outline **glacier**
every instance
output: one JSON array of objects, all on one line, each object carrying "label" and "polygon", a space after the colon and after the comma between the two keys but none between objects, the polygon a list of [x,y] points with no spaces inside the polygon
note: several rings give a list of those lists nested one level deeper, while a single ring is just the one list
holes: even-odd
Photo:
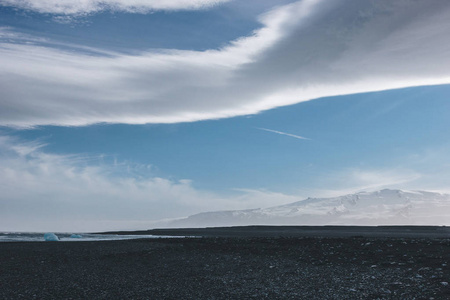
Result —
[{"label": "glacier", "polygon": [[364,192],[329,198],[311,198],[284,205],[265,208],[226,211],[206,212],[193,215],[186,218],[171,221],[167,227],[198,227],[221,226],[258,225],[383,225],[450,225],[450,195],[432,192],[384,189],[379,191],[371,192]]}]

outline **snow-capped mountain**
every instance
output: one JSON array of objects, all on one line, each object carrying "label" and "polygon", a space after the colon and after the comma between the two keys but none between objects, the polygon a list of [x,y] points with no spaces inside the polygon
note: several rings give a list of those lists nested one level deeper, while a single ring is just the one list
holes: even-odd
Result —
[{"label": "snow-capped mountain", "polygon": [[197,227],[220,226],[249,225],[450,225],[450,195],[438,193],[421,191],[407,191],[386,189],[375,192],[365,192],[330,198],[310,198],[289,204],[261,209],[208,212],[196,214],[183,219],[175,220],[168,224],[171,227]]}]

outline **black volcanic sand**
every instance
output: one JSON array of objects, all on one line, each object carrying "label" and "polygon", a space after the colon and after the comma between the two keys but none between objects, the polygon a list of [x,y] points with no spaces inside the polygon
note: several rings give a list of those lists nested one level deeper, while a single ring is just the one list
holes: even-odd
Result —
[{"label": "black volcanic sand", "polygon": [[0,299],[254,299],[450,299],[450,239],[348,237],[344,238],[298,237],[205,237],[201,238],[162,238],[119,241],[6,243],[0,243]]}]

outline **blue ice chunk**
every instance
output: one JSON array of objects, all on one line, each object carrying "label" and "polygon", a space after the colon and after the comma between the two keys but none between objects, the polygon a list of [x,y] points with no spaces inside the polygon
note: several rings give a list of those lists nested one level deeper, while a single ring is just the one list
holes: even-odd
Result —
[{"label": "blue ice chunk", "polygon": [[57,235],[53,233],[45,233],[44,236],[44,240],[47,241],[59,241],[59,239]]},{"label": "blue ice chunk", "polygon": [[77,234],[73,234],[69,237],[72,238],[82,238],[82,236]]}]

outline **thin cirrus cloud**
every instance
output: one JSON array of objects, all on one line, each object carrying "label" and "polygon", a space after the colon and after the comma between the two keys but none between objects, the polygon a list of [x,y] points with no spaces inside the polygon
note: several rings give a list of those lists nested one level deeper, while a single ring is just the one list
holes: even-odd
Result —
[{"label": "thin cirrus cloud", "polygon": [[146,13],[153,10],[191,10],[202,9],[230,1],[230,0],[149,0],[83,0],[85,1],[76,0],[0,0],[0,5],[9,6],[41,13],[46,13],[68,15],[74,15],[94,13],[105,10],[114,11],[119,11],[135,13]]},{"label": "thin cirrus cloud", "polygon": [[261,27],[250,35],[231,42],[222,48],[203,51],[189,51],[170,49],[143,52],[133,55],[120,53],[100,54],[61,50],[46,43],[20,43],[1,37],[19,34],[10,28],[0,30],[0,125],[23,127],[48,124],[74,126],[105,122],[135,124],[188,122],[253,114],[270,109],[322,97],[423,85],[450,84],[450,43],[446,37],[450,29],[450,2],[437,0],[385,0],[375,1],[341,0],[337,1],[305,0],[278,7],[260,17]]},{"label": "thin cirrus cloud", "polygon": [[299,139],[307,140],[311,140],[309,138],[303,137],[301,136],[288,133],[274,130],[265,128],[257,128],[257,129],[265,131],[287,136]]}]

